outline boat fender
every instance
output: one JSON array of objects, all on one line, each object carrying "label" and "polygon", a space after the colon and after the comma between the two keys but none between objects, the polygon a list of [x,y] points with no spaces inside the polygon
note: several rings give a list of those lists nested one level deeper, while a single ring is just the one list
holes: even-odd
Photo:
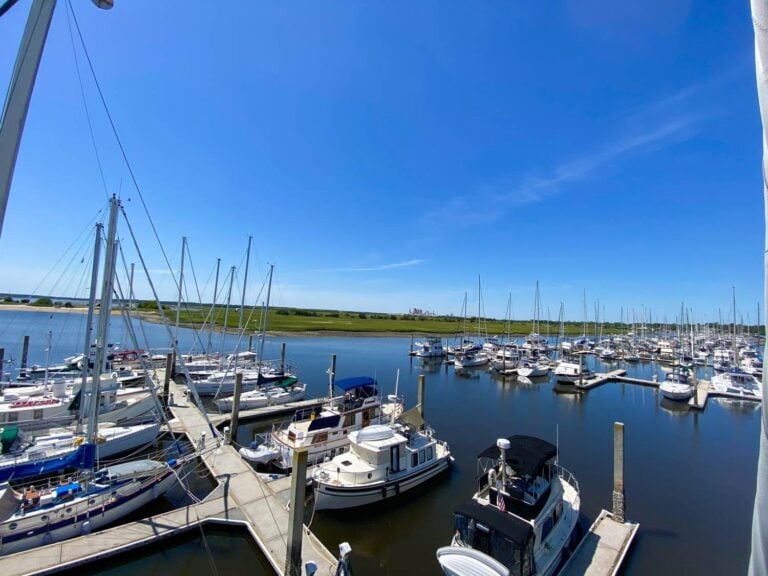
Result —
[{"label": "boat fender", "polygon": [[91,524],[89,520],[87,520],[82,523],[80,531],[82,536],[83,535],[87,535],[91,533],[91,528],[92,530]]}]

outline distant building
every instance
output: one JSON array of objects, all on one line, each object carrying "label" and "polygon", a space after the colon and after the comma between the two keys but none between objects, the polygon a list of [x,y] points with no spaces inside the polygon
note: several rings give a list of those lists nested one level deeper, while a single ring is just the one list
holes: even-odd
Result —
[{"label": "distant building", "polygon": [[412,316],[429,317],[437,316],[434,311],[428,311],[417,308],[412,308],[414,309],[410,309],[408,314]]}]

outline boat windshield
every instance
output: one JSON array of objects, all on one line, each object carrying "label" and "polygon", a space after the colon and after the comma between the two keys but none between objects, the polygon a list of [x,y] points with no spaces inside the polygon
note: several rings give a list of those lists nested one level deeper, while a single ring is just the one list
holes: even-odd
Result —
[{"label": "boat windshield", "polygon": [[[528,576],[533,574],[533,539],[526,530],[530,529],[522,526],[520,531],[514,530],[510,537],[489,523],[457,511],[454,518],[454,526],[461,544],[482,552],[497,560],[509,569],[511,575]],[[522,541],[518,543],[515,538]]]}]

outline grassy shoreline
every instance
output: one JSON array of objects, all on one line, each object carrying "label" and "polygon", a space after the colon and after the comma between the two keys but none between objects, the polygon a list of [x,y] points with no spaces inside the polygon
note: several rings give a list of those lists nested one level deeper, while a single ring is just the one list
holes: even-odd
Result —
[{"label": "grassy shoreline", "polygon": [[[450,316],[418,316],[327,310],[310,310],[290,308],[269,309],[267,320],[268,334],[275,336],[287,336],[296,335],[312,337],[336,336],[410,336],[417,338],[428,336],[440,336],[446,338],[458,338],[462,333],[469,337],[478,335],[499,336],[506,334],[517,337],[532,333],[532,321],[526,320],[508,322],[494,319],[481,320],[479,331],[477,318],[462,319]],[[179,323],[183,327],[218,331],[224,330],[225,318],[228,332],[238,332],[239,308],[231,308],[228,314],[221,308],[215,310],[216,322],[212,328],[210,309],[192,308],[180,312]],[[52,313],[87,313],[84,306],[66,307],[44,306],[15,303],[2,303],[0,310],[7,310]],[[600,328],[589,322],[586,327],[588,334],[595,335],[597,327],[604,336],[626,334],[631,328],[630,324],[614,323],[605,323]],[[245,333],[258,333],[262,324],[261,309],[245,307]],[[131,314],[149,322],[162,323],[162,318],[159,310],[142,305]],[[584,332],[584,322],[564,322],[563,327],[565,337],[581,337]],[[538,333],[555,337],[561,332],[558,322],[539,322]],[[176,312],[174,308],[166,307],[165,312],[169,322],[175,323]],[[659,325],[647,326],[648,333],[661,329]],[[121,309],[115,308],[111,314],[121,314]]]}]

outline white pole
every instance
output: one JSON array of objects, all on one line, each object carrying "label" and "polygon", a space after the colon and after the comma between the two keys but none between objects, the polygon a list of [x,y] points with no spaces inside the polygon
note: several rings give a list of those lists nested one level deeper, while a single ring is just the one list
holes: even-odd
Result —
[{"label": "white pole", "polygon": [[20,143],[36,77],[54,10],[56,5],[56,0],[34,0],[27,21],[11,79],[7,102],[0,123],[0,236],[1,234]]}]

